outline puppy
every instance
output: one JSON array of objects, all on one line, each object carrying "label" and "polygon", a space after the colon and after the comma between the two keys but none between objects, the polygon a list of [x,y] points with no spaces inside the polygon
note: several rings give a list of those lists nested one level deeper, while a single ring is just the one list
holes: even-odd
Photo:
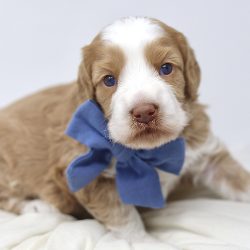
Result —
[{"label": "puppy", "polygon": [[198,89],[200,81],[200,70],[193,52],[183,34],[155,19],[130,17],[116,21],[102,30],[94,39],[91,44],[83,48],[83,56],[77,81],[48,89],[21,100],[0,111],[0,208],[19,213],[29,210],[44,210],[41,201],[34,201],[35,198],[41,200],[64,213],[84,218],[89,214],[105,225],[109,229],[122,236],[131,237],[144,234],[144,227],[139,213],[135,206],[122,204],[117,193],[114,178],[115,173],[113,165],[86,187],[75,193],[69,192],[65,178],[65,170],[72,160],[87,150],[84,146],[66,136],[64,132],[76,108],[87,99],[94,99],[101,107],[107,119],[110,138],[114,141],[134,149],[151,149],[166,143],[180,136],[184,137],[186,142],[186,158],[180,176],[158,171],[165,198],[179,184],[182,177],[190,176],[195,184],[202,184],[225,198],[242,201],[250,201],[250,175],[232,157],[224,145],[212,134],[205,108],[198,100]]}]

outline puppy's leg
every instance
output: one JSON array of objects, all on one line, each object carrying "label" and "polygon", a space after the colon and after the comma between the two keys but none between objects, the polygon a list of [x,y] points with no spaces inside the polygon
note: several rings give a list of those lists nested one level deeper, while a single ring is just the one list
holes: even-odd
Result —
[{"label": "puppy's leg", "polygon": [[[3,151],[1,147],[2,146],[0,143],[0,209],[1,209],[14,213],[19,213],[21,208],[21,204],[24,199],[22,195],[22,190],[15,179],[11,179],[11,175],[10,177],[8,172],[9,166],[3,157],[2,158]],[[0,129],[0,139],[1,137],[1,127]]]},{"label": "puppy's leg", "polygon": [[68,191],[66,183],[64,183],[64,179],[62,176],[60,185],[53,179],[48,179],[44,187],[39,196],[42,200],[53,206],[56,209],[65,214],[68,214],[73,216],[79,219],[82,219],[89,218],[89,215],[84,208],[77,200],[74,196],[73,194]]},{"label": "puppy's leg", "polygon": [[79,202],[99,221],[103,224],[110,230],[111,230],[116,237],[126,238],[129,241],[133,241],[138,240],[142,238],[146,235],[143,223],[141,218],[139,214],[134,206],[126,205],[122,204],[117,193],[114,180],[110,178],[99,177],[94,181],[86,187],[82,189],[75,194]]},{"label": "puppy's leg", "polygon": [[235,160],[225,146],[223,145],[217,140],[214,148],[212,153],[207,157],[207,161],[205,166],[201,172],[198,176],[198,181],[205,185],[209,188],[223,197],[234,200],[250,202],[250,173],[245,169]]}]

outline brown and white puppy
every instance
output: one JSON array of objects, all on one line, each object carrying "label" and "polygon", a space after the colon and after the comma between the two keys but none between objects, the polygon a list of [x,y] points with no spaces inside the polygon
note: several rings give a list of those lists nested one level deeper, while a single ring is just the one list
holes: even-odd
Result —
[{"label": "brown and white puppy", "polygon": [[86,151],[85,147],[64,135],[65,129],[76,107],[87,99],[96,99],[108,120],[109,133],[112,140],[135,149],[147,149],[159,146],[181,136],[185,138],[187,147],[185,164],[179,177],[159,171],[163,192],[166,197],[176,186],[183,176],[191,176],[194,183],[201,183],[226,198],[243,201],[250,201],[250,175],[232,157],[227,150],[210,131],[209,120],[203,106],[198,102],[197,93],[200,81],[200,70],[192,50],[182,34],[157,20],[146,18],[135,18],[131,17],[119,20],[108,26],[87,46],[83,50],[83,59],[79,69],[79,75],[76,82],[48,89],[26,98],[0,111],[0,207],[18,213],[32,209],[43,210],[42,203],[38,201],[28,201],[32,199],[40,199],[57,208],[62,212],[83,218],[86,211],[110,229],[128,237],[132,237],[144,234],[144,227],[138,211],[134,206],[124,205],[120,200],[115,187],[113,166],[85,188],[74,194],[69,192],[64,175],[65,170],[72,159]]}]

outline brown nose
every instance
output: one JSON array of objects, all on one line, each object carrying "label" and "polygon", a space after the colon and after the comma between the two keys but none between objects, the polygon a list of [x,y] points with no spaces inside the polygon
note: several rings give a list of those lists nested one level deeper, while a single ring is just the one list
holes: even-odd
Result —
[{"label": "brown nose", "polygon": [[140,104],[135,107],[131,112],[133,117],[136,121],[140,123],[144,123],[146,124],[155,119],[157,112],[157,106],[153,104],[147,103],[143,103],[145,104]]}]

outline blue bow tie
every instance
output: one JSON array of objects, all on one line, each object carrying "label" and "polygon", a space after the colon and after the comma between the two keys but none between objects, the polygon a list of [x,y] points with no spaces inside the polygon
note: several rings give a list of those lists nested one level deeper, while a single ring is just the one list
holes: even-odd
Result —
[{"label": "blue bow tie", "polygon": [[113,156],[116,160],[116,183],[121,200],[126,204],[131,204],[144,207],[159,208],[163,207],[165,203],[162,193],[158,174],[154,167],[173,174],[178,175],[183,165],[185,149],[184,140],[180,138],[154,149],[148,150],[133,150],[116,143],[112,143],[108,136],[107,123],[102,111],[94,101],[89,100],[79,106],[67,128],[66,134],[88,147],[89,151],[85,154],[75,159],[69,166],[66,172],[68,184],[71,191],[75,192],[84,187],[96,178],[103,171],[109,167]]}]

